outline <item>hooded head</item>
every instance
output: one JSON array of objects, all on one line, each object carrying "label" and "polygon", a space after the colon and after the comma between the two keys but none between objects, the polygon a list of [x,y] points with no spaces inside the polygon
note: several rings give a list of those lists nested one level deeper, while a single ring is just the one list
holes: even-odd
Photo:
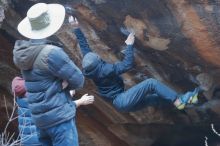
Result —
[{"label": "hooded head", "polygon": [[20,77],[15,77],[12,82],[12,91],[15,95],[16,96],[20,97],[24,96],[26,92],[25,85],[25,81]]},{"label": "hooded head", "polygon": [[91,52],[90,52],[86,54],[83,59],[82,64],[83,69],[87,72],[93,70],[95,67],[96,69],[96,66],[100,63],[101,59],[99,55],[95,53]]}]

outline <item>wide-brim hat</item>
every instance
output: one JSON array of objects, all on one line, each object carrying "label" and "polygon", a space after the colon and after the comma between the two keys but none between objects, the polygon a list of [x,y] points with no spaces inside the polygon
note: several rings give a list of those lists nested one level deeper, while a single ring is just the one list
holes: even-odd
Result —
[{"label": "wide-brim hat", "polygon": [[33,39],[43,39],[48,37],[52,35],[57,32],[62,25],[64,21],[65,17],[65,7],[59,4],[53,4],[37,3],[30,8],[27,13],[27,17],[26,17],[19,23],[17,28],[20,34],[28,38]]}]

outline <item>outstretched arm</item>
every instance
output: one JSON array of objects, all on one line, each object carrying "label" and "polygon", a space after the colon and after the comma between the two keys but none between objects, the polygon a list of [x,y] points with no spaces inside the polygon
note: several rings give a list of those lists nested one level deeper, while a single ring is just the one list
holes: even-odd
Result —
[{"label": "outstretched arm", "polygon": [[134,59],[134,55],[133,48],[134,40],[135,38],[133,33],[130,33],[125,42],[127,45],[127,47],[124,54],[125,54],[124,58],[123,60],[119,62],[114,64],[114,71],[116,74],[120,74],[124,73],[133,67]]},{"label": "outstretched arm", "polygon": [[72,17],[74,16],[70,16],[69,18],[69,22],[74,29],[73,30],[74,34],[75,34],[77,39],[80,46],[80,49],[84,57],[87,53],[92,52],[92,50],[91,50],[87,41],[84,35],[80,29],[79,27],[79,23],[77,19],[75,18]]}]

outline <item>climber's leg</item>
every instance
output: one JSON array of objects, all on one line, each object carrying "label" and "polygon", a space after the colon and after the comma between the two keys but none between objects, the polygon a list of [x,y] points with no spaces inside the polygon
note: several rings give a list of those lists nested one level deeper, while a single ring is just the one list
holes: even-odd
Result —
[{"label": "climber's leg", "polygon": [[178,96],[179,97],[175,100],[174,105],[180,110],[184,109],[186,104],[196,104],[198,101],[198,93],[202,91],[201,88],[197,87],[199,88],[195,88],[194,91],[190,92],[190,91],[185,93],[185,94]]},{"label": "climber's leg", "polygon": [[159,81],[154,79],[148,79],[134,86],[128,90],[120,94],[114,99],[113,104],[118,110],[123,111],[127,111],[127,112],[135,110],[133,109],[138,109],[143,108],[143,103],[148,96],[153,94],[157,95],[162,98],[169,100],[179,109],[183,109],[184,108],[186,104],[193,104],[197,103],[198,99],[198,92],[200,91],[199,88],[197,88],[192,92],[186,92],[185,94],[181,95],[178,96],[178,95],[175,91]]},{"label": "climber's leg", "polygon": [[174,102],[177,96],[177,93],[173,90],[164,84],[154,79],[148,79],[134,86],[128,90],[120,94],[114,99],[113,103],[116,108],[121,111],[131,111],[135,108],[138,108],[138,105],[142,105],[142,104],[147,96],[152,95],[154,95],[153,94],[171,101]]}]

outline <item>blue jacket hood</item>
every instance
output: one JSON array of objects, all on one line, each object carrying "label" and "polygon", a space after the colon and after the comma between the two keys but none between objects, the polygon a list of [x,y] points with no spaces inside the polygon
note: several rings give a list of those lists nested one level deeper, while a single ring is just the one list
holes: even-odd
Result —
[{"label": "blue jacket hood", "polygon": [[45,46],[45,44],[41,44],[39,45],[38,43],[34,43],[31,41],[21,40],[17,40],[14,47],[13,54],[13,60],[16,66],[22,70],[26,70],[31,69],[36,58],[40,52]]},{"label": "blue jacket hood", "polygon": [[91,78],[96,78],[97,76],[101,77],[98,75],[100,72],[101,68],[104,63],[104,62],[102,59],[97,66],[91,70],[87,70],[83,69],[83,73],[86,77]]},{"label": "blue jacket hood", "polygon": [[59,47],[63,47],[63,45],[58,42],[54,42],[46,39],[41,39],[37,40],[17,40],[15,43],[14,49],[13,52],[13,60],[16,66],[22,70],[25,70],[32,69],[34,63],[36,58],[43,48],[45,48],[46,45],[54,45]]},{"label": "blue jacket hood", "polygon": [[87,53],[83,58],[82,63],[82,68],[86,70],[90,70],[94,68],[100,63],[101,59],[100,56],[96,53],[91,52]]}]

